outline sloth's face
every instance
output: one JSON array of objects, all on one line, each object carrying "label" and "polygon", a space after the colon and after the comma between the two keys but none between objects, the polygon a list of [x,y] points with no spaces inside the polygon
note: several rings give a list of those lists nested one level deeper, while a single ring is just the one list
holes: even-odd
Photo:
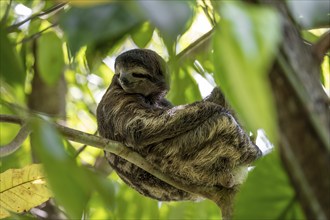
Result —
[{"label": "sloth's face", "polygon": [[165,80],[159,77],[158,78],[149,73],[147,70],[141,67],[134,67],[126,68],[120,65],[119,65],[117,66],[116,67],[116,72],[118,79],[120,85],[125,92],[130,93],[134,93],[141,94],[146,97],[155,94],[163,93],[165,84]]}]

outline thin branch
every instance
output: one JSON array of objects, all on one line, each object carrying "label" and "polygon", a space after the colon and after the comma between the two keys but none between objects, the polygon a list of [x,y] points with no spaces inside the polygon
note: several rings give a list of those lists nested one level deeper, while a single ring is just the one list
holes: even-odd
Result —
[{"label": "thin branch", "polygon": [[4,122],[16,124],[23,125],[23,124],[25,120],[17,116],[13,115],[6,115],[0,114],[0,122]]},{"label": "thin branch", "polygon": [[[91,146],[110,152],[119,156],[141,168],[163,181],[181,190],[203,197],[207,198],[215,202],[219,207],[223,204],[219,202],[222,198],[218,195],[222,195],[222,191],[228,189],[222,188],[197,186],[191,185],[186,185],[174,180],[170,177],[166,175],[158,170],[151,164],[142,157],[142,156],[121,144],[121,143],[90,134],[53,123],[53,125],[63,136],[72,141],[84,144]],[[0,122],[9,122],[19,124],[25,123],[26,120],[21,118],[17,116],[0,114]]]},{"label": "thin branch", "polygon": [[42,33],[48,30],[49,29],[54,27],[58,25],[59,24],[55,23],[51,25],[42,30],[41,31],[34,34],[28,37],[24,38],[19,42],[15,43],[18,44],[22,44],[27,42],[31,40],[33,40],[40,37]]},{"label": "thin branch", "polygon": [[32,15],[24,20],[20,22],[10,26],[7,29],[8,32],[12,32],[20,26],[29,21],[34,19],[51,13],[64,7],[67,3],[68,2],[64,2],[56,5],[48,9],[43,12],[42,12]]},{"label": "thin branch", "polygon": [[312,50],[316,57],[318,64],[321,64],[323,60],[323,59],[327,52],[330,48],[330,30],[329,30],[321,36],[319,40],[314,44],[312,46]]},{"label": "thin branch", "polygon": [[[212,38],[214,32],[214,28],[208,32],[203,35],[195,41],[188,46],[188,47],[183,50],[178,54],[175,56],[176,63],[181,63],[187,59],[192,58],[194,58],[196,55],[206,51],[211,47],[208,46],[210,46]],[[171,64],[173,61],[174,60],[170,60],[169,62],[171,66]]]},{"label": "thin branch", "polygon": [[31,130],[27,124],[23,124],[23,125],[15,137],[9,144],[0,147],[0,158],[6,156],[7,156],[13,153],[19,149],[30,134],[31,132]]},{"label": "thin branch", "polygon": [[[202,8],[205,15],[208,19],[211,24],[213,25],[211,26],[215,26],[216,25],[216,21],[214,15],[214,10],[212,9],[210,9],[209,5],[204,1],[206,0],[202,0],[203,5],[201,5]],[[212,14],[211,16],[210,12],[211,10]]]},{"label": "thin branch", "polygon": [[[75,158],[79,156],[80,154],[81,153],[85,150],[88,145],[86,144],[83,145],[83,146],[78,149],[74,156]],[[95,136],[97,133],[97,131],[95,131],[94,134]]]}]

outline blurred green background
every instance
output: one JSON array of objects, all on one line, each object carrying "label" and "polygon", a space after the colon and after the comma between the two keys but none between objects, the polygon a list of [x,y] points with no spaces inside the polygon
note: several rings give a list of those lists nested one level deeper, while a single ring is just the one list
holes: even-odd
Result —
[{"label": "blurred green background", "polygon": [[[98,103],[111,81],[115,56],[126,50],[139,47],[155,50],[168,62],[171,74],[171,88],[167,98],[176,105],[194,102],[209,94],[216,84],[220,86],[239,116],[246,129],[258,136],[258,143],[265,152],[273,151],[258,162],[238,196],[235,205],[235,219],[305,219],[295,193],[282,166],[276,147],[278,134],[275,108],[268,80],[268,74],[282,39],[280,18],[277,12],[270,8],[236,1],[72,1],[68,3],[61,1],[29,0],[0,0],[0,28],[1,114],[26,115],[28,111],[37,112],[69,127],[93,134],[97,129],[95,110]],[[159,202],[144,197],[126,186],[102,159],[104,153],[96,148],[67,141],[48,123],[36,120],[33,124],[35,130],[18,151],[0,160],[1,172],[14,168],[21,168],[33,163],[41,162],[44,166],[48,181],[55,198],[56,213],[63,218],[98,219],[220,219],[220,213],[216,205],[209,201],[191,202]],[[304,19],[301,23],[301,32],[306,41],[313,43],[328,29],[320,28],[328,17],[314,8],[322,8],[322,2],[318,1],[304,6],[303,2],[289,1],[293,14],[304,15]],[[0,144],[4,145],[14,138],[19,129],[19,125],[0,123]],[[321,83],[329,91],[329,57],[327,56],[322,65]],[[13,218],[42,218],[43,207],[36,207],[34,211],[8,217]],[[51,211],[45,211],[49,219]]]}]

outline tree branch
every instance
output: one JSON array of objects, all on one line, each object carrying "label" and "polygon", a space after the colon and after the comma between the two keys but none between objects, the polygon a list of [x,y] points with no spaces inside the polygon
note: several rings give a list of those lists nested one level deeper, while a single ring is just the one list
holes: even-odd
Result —
[{"label": "tree branch", "polygon": [[[84,144],[91,146],[110,152],[119,156],[141,168],[163,181],[179,189],[202,197],[207,198],[214,202],[221,208],[224,203],[222,198],[224,191],[229,190],[236,190],[217,187],[207,187],[191,185],[185,185],[172,179],[155,168],[152,164],[145,160],[142,156],[121,144],[121,143],[90,134],[70,128],[64,126],[53,122],[53,125],[63,136],[72,141]],[[23,125],[27,123],[28,119],[24,119],[17,116],[11,115],[6,115],[0,114],[0,122],[6,122],[18,124]],[[224,218],[229,219],[224,212],[223,214]]]},{"label": "tree branch", "polygon": [[31,130],[27,124],[25,122],[15,137],[9,144],[5,145],[0,148],[0,158],[6,156],[7,156],[13,153],[20,148],[23,143],[31,133]]},{"label": "tree branch", "polygon": [[321,36],[319,40],[314,44],[312,46],[312,50],[316,57],[318,64],[321,64],[326,53],[330,48],[330,30],[329,30]]},{"label": "tree branch", "polygon": [[[203,35],[195,41],[192,43],[186,48],[176,55],[175,59],[177,63],[181,63],[190,58],[195,58],[196,56],[197,55],[208,50],[210,50],[211,46],[212,37],[214,32],[214,29],[211,29],[211,30]],[[170,60],[169,63],[170,63],[174,62]]]},{"label": "tree branch", "polygon": [[59,24],[55,23],[51,25],[36,33],[30,36],[24,38],[20,41],[15,44],[23,44],[29,41],[39,38],[42,34],[44,32],[51,28],[52,28],[58,25]]},{"label": "tree branch", "polygon": [[20,22],[15,24],[8,27],[7,30],[9,33],[12,32],[20,26],[29,21],[34,19],[51,13],[61,9],[68,3],[66,2],[64,2],[56,5],[50,8],[43,12],[38,13],[30,16],[24,20]]},{"label": "tree branch", "polygon": [[291,19],[290,13],[284,1],[276,1],[262,0],[261,4],[268,5],[277,10],[282,19],[283,35],[283,39],[279,55],[269,75],[276,103],[280,133],[279,148],[282,161],[287,173],[296,192],[298,200],[302,206],[307,219],[330,219],[330,213],[329,207],[330,201],[329,193],[330,185],[329,171],[330,159],[329,161],[330,147],[329,137],[330,129],[330,125],[328,97],[322,88],[318,77],[320,68],[310,48],[305,45],[295,24]]}]

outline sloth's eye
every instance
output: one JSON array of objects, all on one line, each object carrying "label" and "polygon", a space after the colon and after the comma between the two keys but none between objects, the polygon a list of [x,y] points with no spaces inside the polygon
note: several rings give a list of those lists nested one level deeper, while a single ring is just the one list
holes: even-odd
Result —
[{"label": "sloth's eye", "polygon": [[144,74],[138,73],[132,73],[132,76],[138,78],[148,78],[148,76]]}]

